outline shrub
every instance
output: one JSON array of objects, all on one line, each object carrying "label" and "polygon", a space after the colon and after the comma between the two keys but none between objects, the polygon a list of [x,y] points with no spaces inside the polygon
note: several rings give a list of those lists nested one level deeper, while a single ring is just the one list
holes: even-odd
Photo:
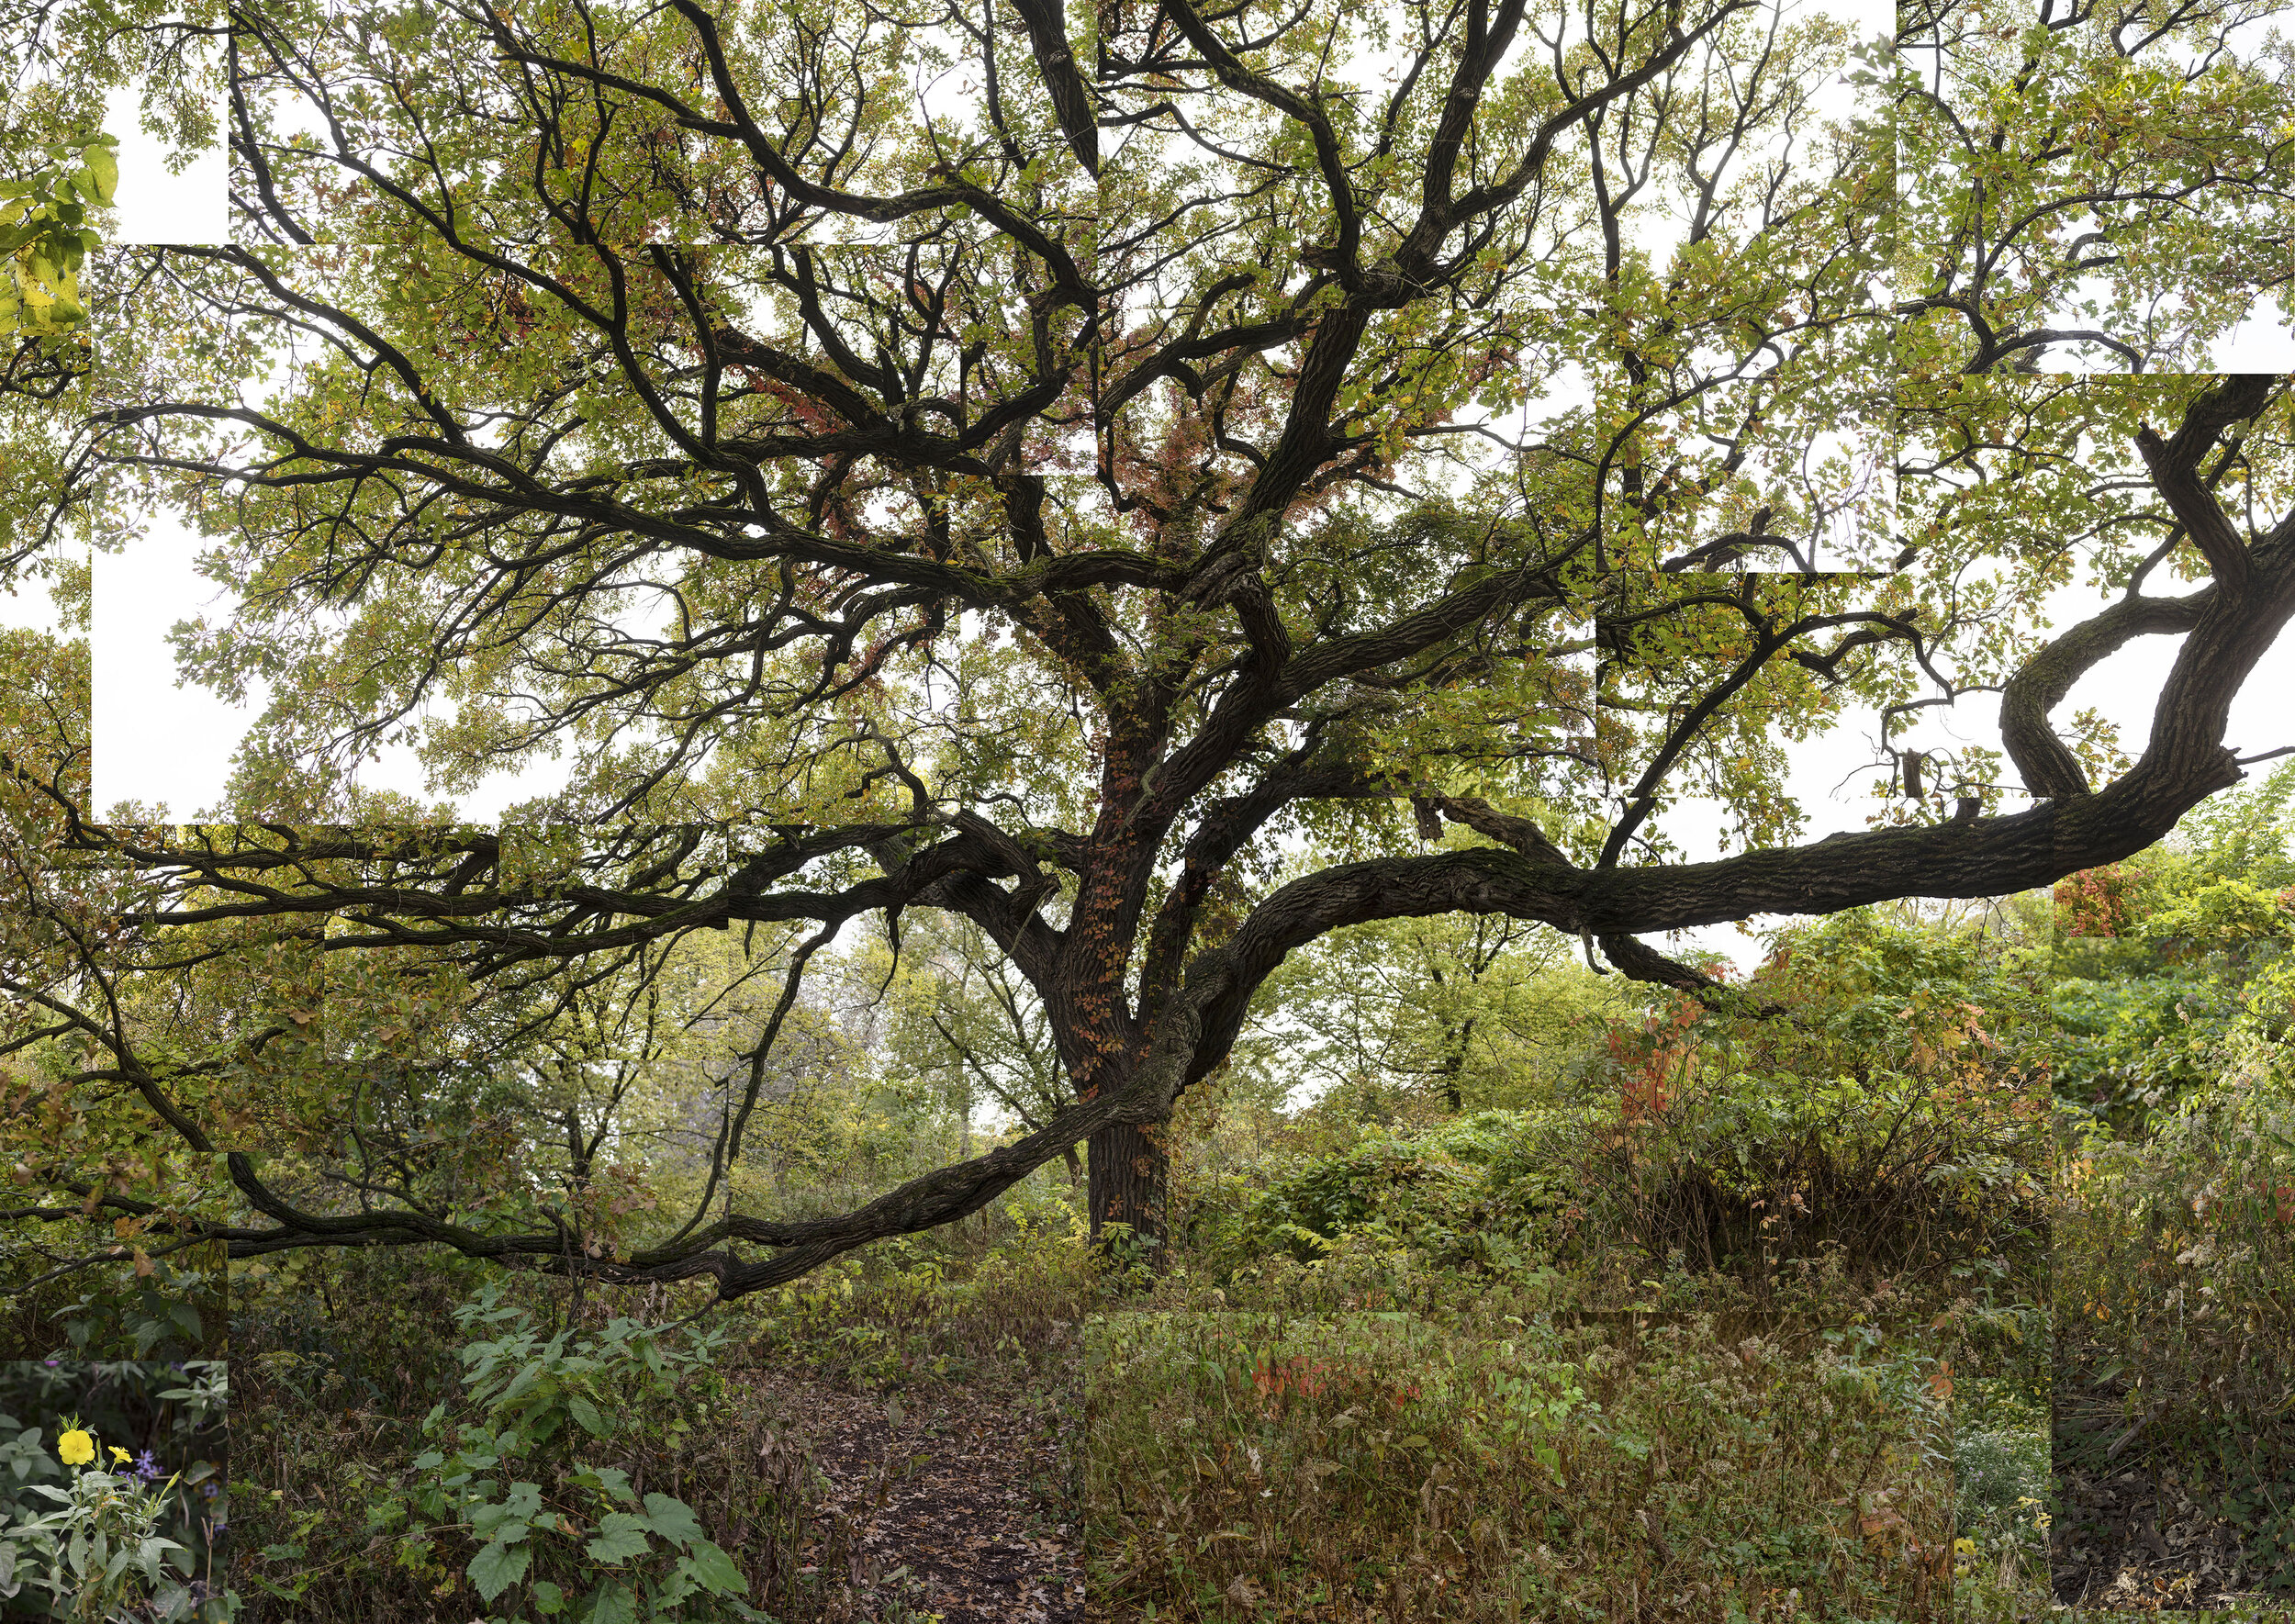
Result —
[{"label": "shrub", "polygon": [[[372,1483],[360,1544],[382,1535],[396,1566],[440,1596],[468,1581],[494,1620],[566,1617],[586,1621],[764,1618],[744,1600],[749,1582],[686,1501],[646,1483],[651,1446],[666,1443],[674,1455],[694,1428],[684,1410],[698,1409],[704,1425],[722,1383],[711,1368],[722,1331],[695,1331],[679,1339],[629,1317],[611,1318],[599,1332],[539,1336],[529,1310],[507,1302],[498,1281],[459,1307],[463,1401],[434,1406],[420,1424],[421,1452]],[[299,1604],[311,1577],[329,1564],[297,1541],[265,1546],[263,1561],[297,1576],[285,1584],[251,1569],[249,1582],[267,1596]],[[304,1538],[320,1531],[318,1519],[304,1519]]]},{"label": "shrub", "polygon": [[1886,1075],[1815,1083],[1788,1074],[1707,1075],[1660,1117],[1614,1131],[1584,1176],[1584,1198],[1599,1218],[1653,1264],[1677,1257],[1694,1269],[1729,1272],[1762,1285],[1787,1262],[1839,1254],[1856,1279],[1941,1287],[1954,1266],[1997,1252],[2033,1263],[2044,1234],[2047,1155],[2044,1101],[2012,1090],[1938,1089],[1920,1080]]},{"label": "shrub", "polygon": [[[131,1270],[110,1279],[93,1272],[78,1283],[77,1295],[47,1316],[61,1326],[66,1350],[77,1359],[111,1351],[139,1360],[184,1361],[219,1350],[225,1305],[222,1274],[217,1268],[196,1262],[187,1264],[163,1258],[144,1258]],[[194,1249],[194,1256],[216,1248]]]},{"label": "shrub", "polygon": [[1528,1252],[1547,1252],[1563,1241],[1588,1124],[1607,1114],[1603,1108],[1555,1107],[1535,1112],[1479,1112],[1412,1137],[1373,1132],[1347,1150],[1293,1168],[1215,1223],[1202,1224],[1194,1242],[1210,1271],[1223,1278],[1248,1260],[1281,1252],[1304,1262],[1325,1258],[1343,1237],[1370,1247],[1415,1248],[1438,1266],[1503,1268]]},{"label": "shrub", "polygon": [[1954,1443],[1955,1533],[1987,1544],[2003,1536],[2024,1542],[2039,1534],[2038,1517],[2051,1491],[2051,1437],[2046,1428],[1972,1428],[1956,1433]]},{"label": "shrub", "polygon": [[2155,948],[2147,965],[2128,966],[2106,977],[2065,976],[2054,986],[2050,998],[2058,1030],[2054,1069],[2055,1095],[2069,1106],[2131,1137],[2148,1133],[2211,1080],[2216,1070],[2214,1051],[2240,1017],[2247,1001],[2242,981],[2219,955],[2210,961],[2163,964]]}]

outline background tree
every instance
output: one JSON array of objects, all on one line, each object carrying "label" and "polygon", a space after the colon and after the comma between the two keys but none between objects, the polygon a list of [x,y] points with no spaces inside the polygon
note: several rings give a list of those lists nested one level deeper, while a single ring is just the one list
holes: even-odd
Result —
[{"label": "background tree", "polygon": [[[132,88],[145,130],[160,141],[170,171],[178,173],[221,139],[216,115],[224,24],[221,8],[207,0],[179,7],[143,0],[9,0],[0,6],[0,253],[10,275],[0,281],[0,342],[7,358],[0,375],[0,413],[12,394],[53,400],[85,366],[87,350],[77,276],[84,254],[95,249],[115,199],[117,137],[102,133],[106,92]],[[8,538],[0,532],[0,561],[9,557]]]},{"label": "background tree", "polygon": [[[183,1050],[151,1048],[107,991],[217,952],[308,957],[357,1027],[431,977],[550,1006],[693,933],[724,927],[783,976],[777,1011],[848,924],[938,911],[977,926],[1039,999],[1074,1100],[1031,1133],[835,1215],[791,1219],[706,1204],[621,1257],[569,1260],[559,1232],[406,1200],[343,1212],[295,1203],[234,1153],[239,1251],[399,1238],[629,1278],[711,1277],[728,1297],[790,1279],[846,1249],[957,1219],[1084,1141],[1092,1222],[1159,1242],[1167,1169],[1157,1125],[1231,1052],[1261,986],[1291,953],[1339,928],[1464,913],[1543,923],[1637,979],[1721,996],[1640,935],[1767,913],[1821,913],[1905,895],[1998,896],[2131,855],[2242,770],[2222,735],[2231,698],[2295,610],[2295,504],[2284,379],[1940,379],[1890,371],[1898,321],[1872,290],[1890,251],[1893,138],[1876,106],[1833,118],[1818,96],[1850,63],[1846,31],[1743,1],[1572,9],[1521,1],[1307,16],[1114,6],[1085,50],[1044,53],[1045,15],[573,5],[523,17],[430,1],[382,8],[267,7],[235,41],[235,247],[136,251],[111,263],[106,363],[79,449],[111,482],[86,526],[108,543],[151,500],[190,516],[236,609],[178,636],[190,679],[272,697],[234,771],[227,827],[98,824],[57,795],[38,806],[52,851],[9,913],[10,990],[63,1025],[64,1080],[124,1088],[196,1151],[231,1150],[202,1103],[301,1025],[258,999]],[[1928,708],[1998,693],[2006,761],[1967,751],[1903,778],[1885,827],[1803,845],[1780,745],[1876,713],[1875,774],[1901,765],[1892,731]],[[411,744],[446,794],[498,767],[558,754],[570,779],[496,833],[390,826],[407,809],[357,789],[353,768],[391,741]],[[2184,635],[2142,756],[2048,715],[2079,676],[2139,633]],[[1685,862],[1666,821],[1684,794],[1718,795],[1737,816],[1724,857]],[[2099,616],[2043,639],[2043,595],[2082,569],[2121,596]],[[726,1114],[706,1182],[720,1196],[764,1092],[755,1070]],[[1361,855],[1286,878],[1282,859],[1305,834]],[[952,110],[920,85],[960,67],[980,95]],[[318,1063],[301,1074],[307,1112],[330,1108]]]},{"label": "background tree", "polygon": [[1292,955],[1260,987],[1256,1015],[1265,1042],[1282,1050],[1293,1085],[1320,1093],[1351,1089],[1359,1109],[1366,1108],[1371,1086],[1432,1101],[1448,1112],[1548,1103],[1574,1091],[1567,1074],[1593,1041],[1593,1027],[1623,1009],[1614,987],[1574,961],[1576,944],[1549,928],[1499,915],[1452,914],[1356,925],[1331,933]]},{"label": "background tree", "polygon": [[[962,1153],[969,1155],[972,1112],[983,1098],[1028,1131],[1036,1132],[1073,1102],[1054,1031],[1040,995],[979,926],[962,916],[927,915],[908,926],[897,953],[888,942],[881,963],[890,982],[884,1042],[887,1067],[924,1084],[962,1114]],[[1082,1166],[1071,1147],[1064,1155],[1071,1182],[1081,1182]]]},{"label": "background tree", "polygon": [[229,33],[222,7],[209,0],[177,6],[160,0],[10,0],[0,7],[0,74],[6,74],[5,113],[0,118],[0,162],[15,167],[50,141],[100,130],[107,92],[132,89],[144,129],[162,143],[168,166],[176,174],[220,139],[215,101],[220,86],[221,48]]}]

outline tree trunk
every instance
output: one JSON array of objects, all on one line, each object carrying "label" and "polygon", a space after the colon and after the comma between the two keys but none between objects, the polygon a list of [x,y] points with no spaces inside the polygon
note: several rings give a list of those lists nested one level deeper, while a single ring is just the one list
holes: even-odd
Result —
[{"label": "tree trunk", "polygon": [[[1114,1123],[1092,1134],[1088,1140],[1088,1199],[1092,1246],[1124,1260],[1136,1260],[1159,1273],[1165,1262],[1169,1158],[1163,1148],[1149,1135],[1155,1131],[1127,1123]],[[1128,1237],[1119,1241],[1121,1232],[1106,1233],[1116,1225],[1128,1226]]]}]

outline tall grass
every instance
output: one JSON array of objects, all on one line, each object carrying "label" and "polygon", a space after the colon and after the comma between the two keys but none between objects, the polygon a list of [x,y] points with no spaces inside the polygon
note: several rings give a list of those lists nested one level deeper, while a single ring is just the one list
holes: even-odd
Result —
[{"label": "tall grass", "polygon": [[1509,1300],[1453,1301],[1439,1316],[1394,1308],[1317,1315],[1221,1308],[1199,1293],[1194,1305],[1104,1314],[1091,1322],[1085,1490],[1093,1593],[1114,1618],[1237,1621],[1268,1618],[1442,1620],[1943,1618],[1949,1606],[1950,1480],[1932,1358],[1909,1340],[1855,1327],[1730,1338],[1709,1312],[1651,1324],[1502,1313]]}]

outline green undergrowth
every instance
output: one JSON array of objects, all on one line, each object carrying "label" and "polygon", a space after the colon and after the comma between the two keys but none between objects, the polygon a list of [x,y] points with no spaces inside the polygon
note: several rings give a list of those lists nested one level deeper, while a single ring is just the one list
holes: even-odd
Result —
[{"label": "green undergrowth", "polygon": [[[963,1226],[868,1249],[779,1289],[712,1308],[705,1282],[679,1287],[573,1287],[415,1250],[306,1258],[242,1272],[233,1356],[245,1385],[238,1577],[248,1621],[322,1624],[386,1618],[415,1624],[642,1618],[669,1624],[860,1624],[844,1587],[850,1530],[831,1525],[803,1413],[786,1413],[763,1372],[794,1372],[862,1393],[935,1388],[1038,1407],[1049,1425],[1080,1403],[1077,1327],[1103,1287],[1075,1235],[1071,1206],[1048,1193],[1028,1192]],[[871,1624],[925,1624],[924,1615],[877,1614]]]},{"label": "green undergrowth", "polygon": [[1074,1383],[1078,1369],[1076,1332],[1087,1306],[1098,1301],[1104,1286],[1082,1246],[1080,1221],[1065,1201],[1047,1198],[998,1209],[980,1233],[900,1238],[836,1260],[794,1283],[742,1300],[732,1315],[745,1330],[742,1359],[754,1364],[807,1371],[858,1392],[890,1392],[919,1386],[985,1383],[1042,1393]]},{"label": "green undergrowth", "polygon": [[[235,1433],[241,1474],[237,1583],[249,1621],[470,1620],[645,1618],[695,1624],[768,1617],[764,1608],[807,1597],[792,1562],[810,1489],[801,1473],[761,1472],[773,1418],[717,1369],[726,1329],[671,1327],[698,1303],[663,1291],[588,1291],[577,1303],[562,1283],[487,1275],[433,1257],[313,1259],[292,1273],[303,1292],[325,1271],[328,1300],[351,1311],[313,1320],[279,1310],[280,1279],[251,1282],[251,1327],[296,1327],[296,1348],[245,1341],[235,1365],[248,1399]],[[385,1381],[391,1333],[409,1334],[406,1382]]]},{"label": "green undergrowth", "polygon": [[2253,1588],[2283,1604],[2295,1601],[2295,1085],[2283,1042],[2288,1010],[2295,1007],[2295,972],[2281,963],[2249,998],[2257,1021],[2213,1050],[2217,1077],[2155,1118],[2143,1138],[2085,1137],[2068,1154],[2056,1246],[2057,1394],[2055,1452],[2059,1466],[2094,1473],[2127,1465],[2177,1465],[2189,1480],[2209,1483],[2214,1510],[2239,1529]]}]

